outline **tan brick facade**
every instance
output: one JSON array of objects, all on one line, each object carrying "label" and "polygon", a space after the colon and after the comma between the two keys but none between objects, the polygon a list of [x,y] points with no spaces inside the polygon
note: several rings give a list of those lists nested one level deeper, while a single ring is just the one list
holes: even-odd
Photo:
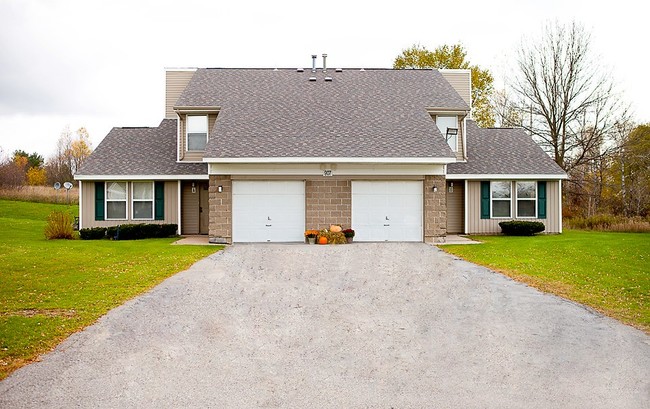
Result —
[{"label": "tan brick facade", "polygon": [[[446,180],[445,176],[425,176],[424,185],[424,240],[428,243],[444,243],[446,235],[447,214],[446,205]],[[434,192],[434,185],[437,189],[437,192]]]},{"label": "tan brick facade", "polygon": [[347,229],[351,226],[351,180],[319,179],[317,180],[307,180],[305,186],[306,203],[305,208],[306,224],[306,229],[319,229],[327,228],[332,224],[338,224]]},{"label": "tan brick facade", "polygon": [[[232,243],[232,182],[230,176],[209,176],[209,234],[210,242],[217,243]],[[222,186],[222,193],[218,192],[218,186]]]}]

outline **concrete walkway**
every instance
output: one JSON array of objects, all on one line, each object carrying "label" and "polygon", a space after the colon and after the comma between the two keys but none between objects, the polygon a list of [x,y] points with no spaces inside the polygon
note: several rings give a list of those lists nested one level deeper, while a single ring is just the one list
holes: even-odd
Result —
[{"label": "concrete walkway", "polygon": [[39,362],[20,369],[0,384],[0,408],[315,408],[650,408],[650,336],[569,301],[540,292],[421,243],[358,243],[339,246],[280,245],[235,245],[205,259],[139,297],[110,312],[91,327],[72,336]]}]

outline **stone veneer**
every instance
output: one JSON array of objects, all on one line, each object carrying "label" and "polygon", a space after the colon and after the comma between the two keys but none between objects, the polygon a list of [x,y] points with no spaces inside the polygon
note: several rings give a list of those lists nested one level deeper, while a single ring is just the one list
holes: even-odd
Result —
[{"label": "stone veneer", "polygon": [[305,223],[306,229],[319,229],[328,228],[332,224],[337,224],[345,228],[351,227],[351,180],[321,179],[317,180],[306,180],[305,187],[306,202],[305,209],[305,214],[306,218]]},{"label": "stone veneer", "polygon": [[[213,175],[209,177],[209,241],[213,243],[228,244],[232,243],[232,182],[230,176]],[[218,193],[218,186],[222,186],[222,192]]]},{"label": "stone veneer", "polygon": [[[445,243],[447,218],[446,203],[446,180],[445,176],[430,176],[425,176],[424,185],[424,241],[428,243]],[[434,186],[437,188],[437,192],[432,191]]]}]

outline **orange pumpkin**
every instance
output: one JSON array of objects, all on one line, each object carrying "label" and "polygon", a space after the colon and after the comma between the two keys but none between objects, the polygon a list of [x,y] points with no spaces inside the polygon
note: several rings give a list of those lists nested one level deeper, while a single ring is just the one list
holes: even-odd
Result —
[{"label": "orange pumpkin", "polygon": [[328,242],[327,238],[323,236],[320,236],[318,242],[320,244],[327,244]]},{"label": "orange pumpkin", "polygon": [[329,230],[334,233],[340,233],[342,230],[341,226],[337,225],[331,225]]}]

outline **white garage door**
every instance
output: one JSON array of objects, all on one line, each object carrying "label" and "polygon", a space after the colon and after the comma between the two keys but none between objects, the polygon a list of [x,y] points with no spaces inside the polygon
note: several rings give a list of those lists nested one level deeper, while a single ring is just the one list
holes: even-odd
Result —
[{"label": "white garage door", "polygon": [[233,181],[232,203],[233,207],[233,242],[283,242],[304,241],[305,205],[304,181]]},{"label": "white garage door", "polygon": [[422,241],[423,237],[422,223],[423,217],[423,185],[421,181],[352,181],[352,225],[355,232],[355,241]]}]

